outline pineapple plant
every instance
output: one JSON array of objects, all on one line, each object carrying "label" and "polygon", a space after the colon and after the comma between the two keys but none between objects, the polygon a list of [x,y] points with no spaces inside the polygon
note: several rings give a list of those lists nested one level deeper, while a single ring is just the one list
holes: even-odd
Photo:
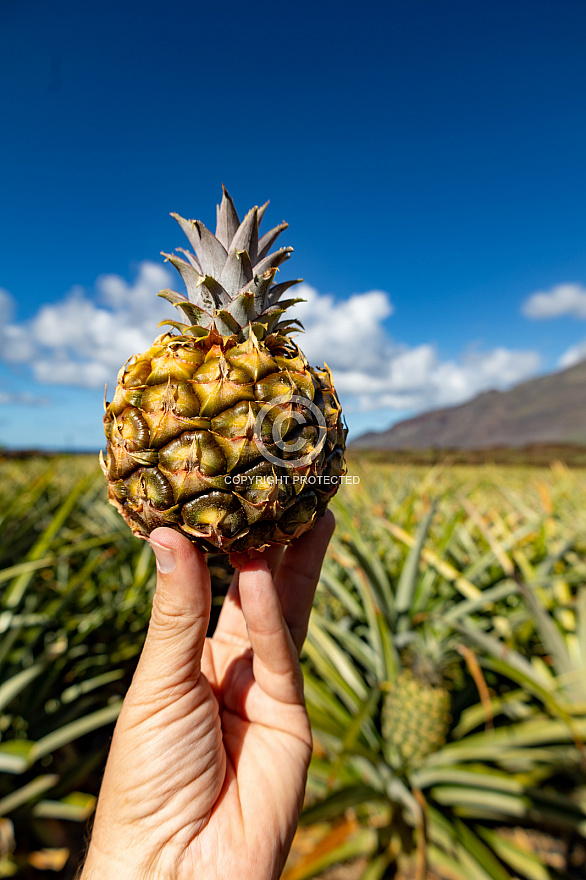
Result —
[{"label": "pineapple plant", "polygon": [[[501,493],[496,506],[484,473],[475,488],[468,472],[460,477],[452,470],[442,471],[443,492],[435,506],[423,494],[437,473],[360,464],[360,491],[334,500],[338,526],[322,571],[320,589],[334,596],[346,613],[333,615],[326,602],[312,613],[302,659],[307,706],[315,743],[298,840],[282,880],[310,880],[329,867],[343,862],[349,871],[361,859],[360,877],[375,880],[390,878],[470,880],[538,880],[571,877],[570,857],[578,866],[586,828],[583,747],[586,725],[585,703],[577,688],[584,679],[578,648],[570,659],[561,626],[538,604],[560,577],[550,565],[561,558],[556,532],[544,533],[530,504],[521,513],[510,505],[529,496],[524,485],[516,495]],[[516,523],[507,552],[523,547],[524,575],[533,569],[536,589],[526,588],[527,607],[508,606],[513,621],[529,619],[548,655],[549,663],[525,655],[498,636],[492,621],[496,603],[515,594],[518,586],[502,567],[498,572],[474,519],[462,517],[458,479],[470,494],[481,494],[497,521]],[[553,870],[528,843],[537,828],[546,842],[572,837],[565,872]],[[581,568],[573,583],[582,583],[583,527],[568,522],[563,550],[567,575]],[[575,648],[586,619],[586,594],[569,637]],[[519,523],[531,522],[531,540]]]},{"label": "pineapple plant", "polygon": [[274,282],[277,271],[293,250],[289,246],[270,251],[286,222],[259,236],[259,225],[268,204],[250,209],[241,223],[232,200],[224,187],[214,236],[202,223],[173,214],[196,253],[178,249],[185,257],[162,254],[179,271],[188,295],[165,289],[159,293],[183,314],[184,322],[163,321],[172,328],[158,337],[147,351],[132,356],[121,369],[112,402],[105,402],[106,457],[101,456],[102,468],[109,482],[108,497],[136,535],[146,539],[154,528],[164,525],[183,532],[203,551],[235,553],[263,547],[273,542],[286,544],[311,527],[324,512],[345,471],[344,453],[346,432],[329,368],[312,368],[290,334],[302,325],[284,314],[298,299],[279,300],[283,293],[302,279]]},{"label": "pineapple plant", "polygon": [[454,653],[446,642],[430,632],[414,632],[402,656],[402,665],[395,678],[389,685],[384,696],[381,717],[381,727],[391,763],[399,769],[409,771],[417,769],[427,756],[441,748],[445,743],[452,719],[450,712],[451,698],[449,681],[454,675]]}]

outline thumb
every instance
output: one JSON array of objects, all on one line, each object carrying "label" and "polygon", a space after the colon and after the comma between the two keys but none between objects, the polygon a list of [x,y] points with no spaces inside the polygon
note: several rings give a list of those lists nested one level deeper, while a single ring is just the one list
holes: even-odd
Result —
[{"label": "thumb", "polygon": [[174,530],[166,528],[157,528],[151,533],[150,542],[157,561],[157,583],[147,637],[132,685],[147,686],[153,694],[164,692],[170,693],[180,684],[195,685],[199,676],[201,660],[210,615],[211,599],[210,577],[204,557],[185,536]]}]

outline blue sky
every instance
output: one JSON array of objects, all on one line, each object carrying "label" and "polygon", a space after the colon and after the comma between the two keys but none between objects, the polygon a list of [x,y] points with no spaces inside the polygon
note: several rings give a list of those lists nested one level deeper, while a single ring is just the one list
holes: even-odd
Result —
[{"label": "blue sky", "polygon": [[504,387],[586,356],[586,52],[586,5],[580,0],[412,0],[350,4],[315,2],[203,5],[149,0],[84,4],[70,0],[4,0],[0,6],[0,72],[4,122],[0,140],[0,445],[99,448],[103,386],[135,347],[146,347],[167,307],[155,294],[160,286],[178,286],[159,255],[185,243],[169,211],[212,224],[223,181],[241,211],[271,198],[266,223],[289,222],[286,239],[296,250],[283,272],[305,277],[307,304],[299,308],[308,332],[302,343],[312,361],[327,361],[333,369],[352,432],[384,427],[414,411],[458,402],[488,387]]}]

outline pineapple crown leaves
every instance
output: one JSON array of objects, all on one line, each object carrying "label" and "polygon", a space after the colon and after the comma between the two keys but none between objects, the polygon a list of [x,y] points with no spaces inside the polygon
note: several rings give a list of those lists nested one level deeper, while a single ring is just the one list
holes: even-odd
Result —
[{"label": "pineapple crown leaves", "polygon": [[279,321],[287,308],[302,300],[294,299],[278,302],[283,293],[302,279],[297,279],[274,284],[274,278],[282,263],[288,259],[293,249],[287,246],[271,252],[271,248],[278,237],[288,227],[286,223],[279,224],[259,238],[259,225],[268,204],[250,209],[241,223],[228,191],[223,187],[222,201],[217,208],[216,234],[211,233],[201,221],[188,220],[172,213],[186,235],[195,253],[178,248],[185,258],[172,254],[162,254],[178,271],[186,287],[187,296],[171,290],[162,290],[159,294],[183,312],[190,324],[168,321],[160,322],[177,328],[183,333],[200,336],[202,331],[215,329],[219,334],[246,337],[251,327],[260,338],[271,333],[290,334],[294,326],[303,329],[297,320]]}]

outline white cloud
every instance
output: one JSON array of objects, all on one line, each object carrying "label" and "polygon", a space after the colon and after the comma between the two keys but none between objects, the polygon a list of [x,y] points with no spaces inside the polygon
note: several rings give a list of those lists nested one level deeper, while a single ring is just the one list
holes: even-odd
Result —
[{"label": "white cloud", "polygon": [[[389,335],[384,322],[395,312],[388,294],[379,290],[357,293],[343,301],[305,285],[295,289],[307,301],[292,308],[292,315],[303,322],[306,332],[297,339],[312,364],[327,362],[334,374],[337,388],[348,411],[413,411],[459,403],[486,389],[506,387],[534,374],[540,364],[537,353],[499,348],[484,352],[466,353],[458,359],[442,361],[433,345],[425,344],[414,347],[396,344]],[[164,318],[177,318],[176,310],[155,295],[162,288],[178,284],[165,267],[149,262],[140,263],[136,279],[131,284],[115,274],[98,277],[94,296],[76,287],[60,301],[42,306],[31,320],[19,323],[13,319],[14,305],[8,292],[0,290],[0,351],[4,361],[29,365],[36,380],[47,384],[97,388],[114,381],[118,370],[131,354],[147,349],[157,332],[156,324]]]},{"label": "white cloud", "polygon": [[338,301],[330,294],[321,294],[308,284],[302,284],[293,289],[293,295],[305,299],[291,311],[302,322],[305,331],[302,337],[302,347],[310,363],[323,363],[324,358],[333,371],[348,369],[353,365],[358,345],[362,348],[361,360],[364,366],[371,362],[372,367],[378,366],[378,359],[383,350],[390,355],[391,344],[381,323],[395,311],[387,293],[375,290],[360,294],[355,294],[346,300]]},{"label": "white cloud", "polygon": [[118,370],[131,354],[148,348],[157,332],[155,328],[158,322],[165,318],[177,319],[177,313],[170,305],[156,296],[159,290],[168,286],[175,281],[165,267],[146,261],[139,265],[137,277],[131,285],[117,275],[101,275],[96,282],[97,297],[91,298],[79,287],[73,288],[61,301],[43,306],[31,320],[20,324],[10,321],[13,304],[7,292],[0,290],[0,316],[8,316],[0,327],[0,340],[3,359],[8,362],[29,364],[37,381],[50,384],[67,384],[85,387],[98,387],[114,380]]},{"label": "white cloud", "polygon": [[526,299],[522,306],[522,311],[525,316],[538,320],[545,320],[566,315],[586,320],[586,289],[578,284],[569,283],[556,285],[547,291],[540,291],[533,294]]},{"label": "white cloud", "polygon": [[512,351],[501,347],[485,352],[468,353],[456,361],[441,361],[434,347],[428,343],[412,348],[398,345],[391,340],[383,323],[394,311],[388,295],[380,290],[354,295],[341,303],[328,295],[322,295],[307,284],[296,289],[308,301],[293,308],[293,314],[301,319],[307,332],[298,340],[311,363],[327,362],[333,371],[336,386],[348,410],[371,411],[382,409],[412,411],[460,403],[484,390],[508,387],[534,374],[540,365],[539,355],[532,351]]},{"label": "white cloud", "polygon": [[49,401],[46,397],[40,397],[27,393],[14,393],[0,390],[0,405],[14,405],[39,406],[48,405]]},{"label": "white cloud", "polygon": [[539,367],[540,359],[537,353],[529,351],[512,351],[502,348],[463,356],[460,360],[441,361],[434,347],[426,344],[397,354],[389,364],[381,362],[379,375],[373,376],[359,369],[336,376],[336,384],[342,394],[350,394],[354,399],[354,404],[362,411],[384,408],[415,411],[458,404],[485,390],[506,388],[533,375]]},{"label": "white cloud", "polygon": [[566,350],[558,360],[558,366],[562,369],[573,366],[586,358],[586,339],[585,339]]},{"label": "white cloud", "polygon": [[4,326],[12,317],[14,309],[14,304],[13,299],[9,292],[4,288],[0,287],[0,327]]}]

